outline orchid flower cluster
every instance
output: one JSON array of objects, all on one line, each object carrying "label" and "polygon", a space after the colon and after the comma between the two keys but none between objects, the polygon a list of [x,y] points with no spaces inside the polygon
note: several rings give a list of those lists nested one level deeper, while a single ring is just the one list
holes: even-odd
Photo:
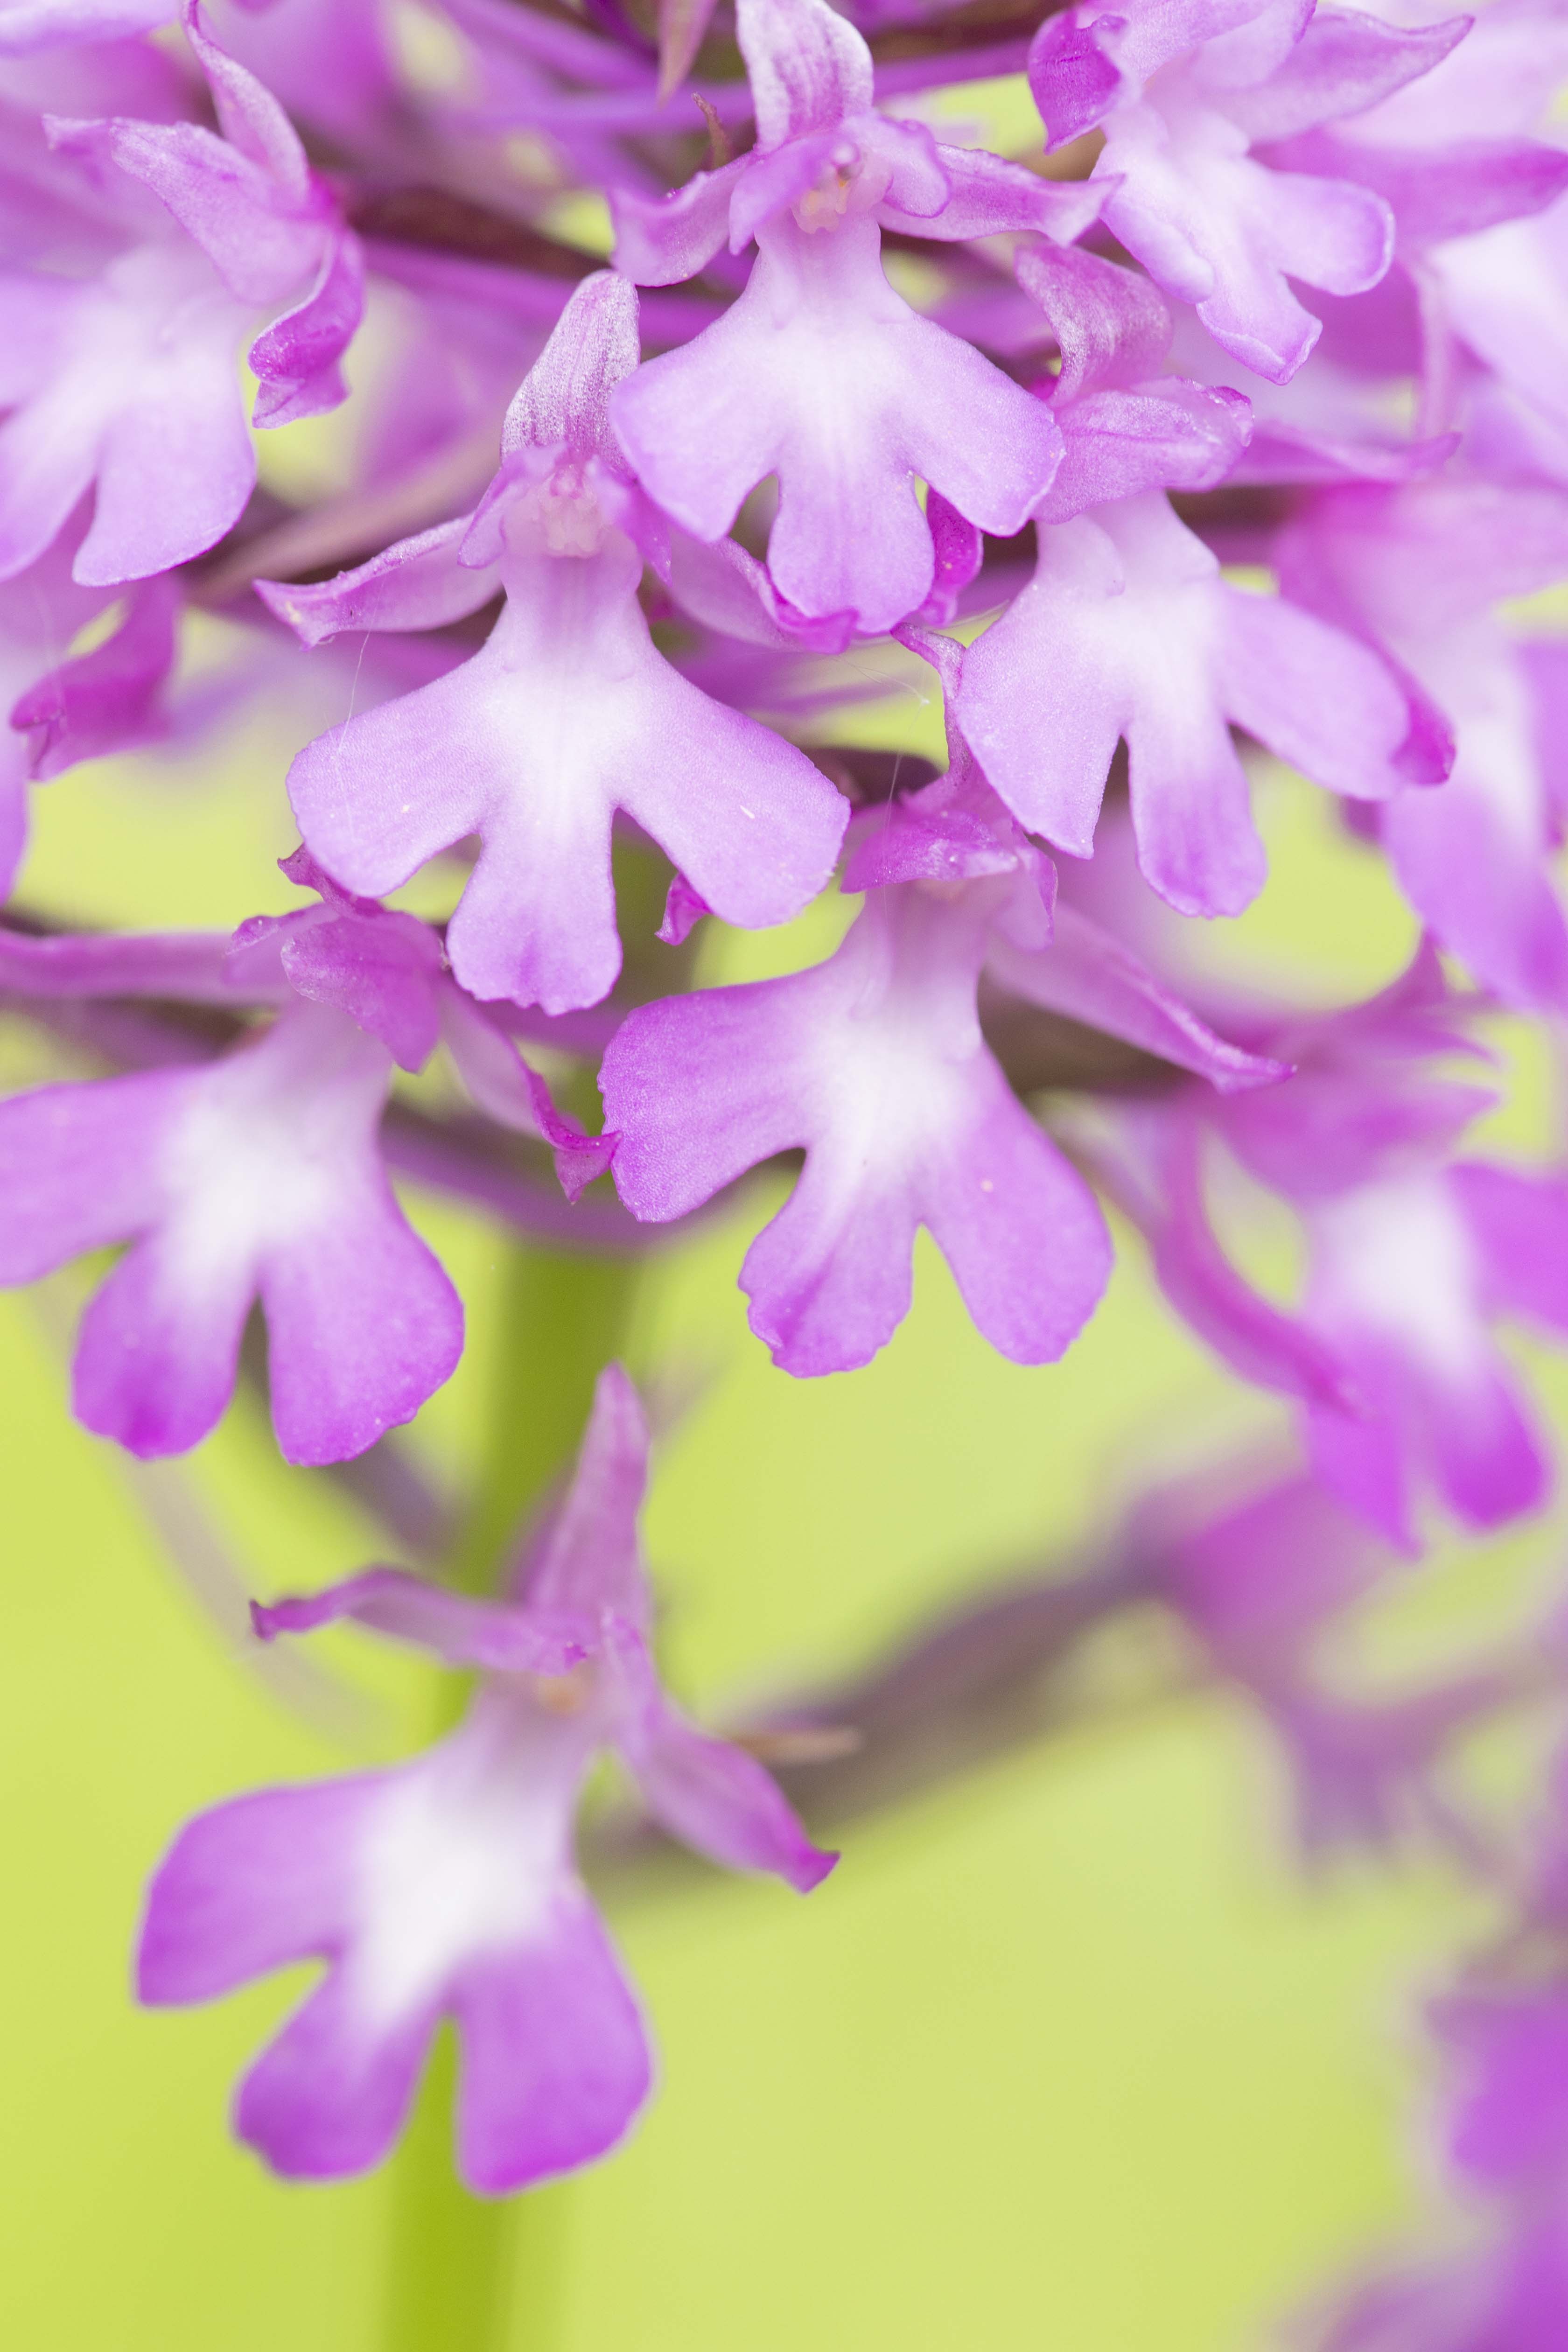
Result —
[{"label": "orchid flower cluster", "polygon": [[[1568,149],[1550,106],[1568,58],[1564,0],[1485,0],[1472,19],[1405,0],[1125,0],[995,13],[910,0],[430,1],[414,12],[454,69],[426,72],[391,0],[1,0],[0,611],[9,723],[0,763],[0,865],[24,890],[30,789],[110,751],[205,740],[309,661],[341,718],[292,759],[279,903],[229,933],[71,933],[13,900],[0,934],[5,1002],[96,1068],[0,1102],[0,1281],[28,1285],[90,1252],[122,1250],[82,1316],[72,1381],[79,1420],[142,1459],[195,1447],[226,1412],[258,1309],[278,1448],[313,1468],[380,1457],[459,1361],[464,1306],[398,1201],[394,1173],[584,1256],[636,1252],[788,1183],[740,1269],[755,1339],[803,1379],[867,1365],[909,1312],[916,1233],[928,1229],[984,1339],[1020,1366],[1057,1361],[1094,1314],[1112,1264],[1108,1204],[1196,1338],[1292,1416],[1299,1467],[1249,1500],[1135,1512],[1097,1608],[1157,1599],[1267,1711],[1297,1765],[1308,1841],[1385,1840],[1415,1817],[1464,1842],[1436,1776],[1453,1738],[1521,1687],[1510,1660],[1403,1701],[1351,1706],[1310,1665],[1326,1622],[1425,1550],[1438,1522],[1497,1529],[1545,1502],[1550,1448],[1500,1325],[1568,1335],[1568,1171],[1479,1156],[1465,1137],[1493,1101],[1485,1024],[1568,1018],[1568,918],[1553,864],[1568,815],[1568,644],[1507,610],[1568,579]],[[387,2155],[441,2018],[460,2030],[458,2163],[473,2190],[500,2196],[603,2154],[629,2126],[651,2079],[639,2011],[574,1860],[574,1817],[595,1758],[615,1751],[654,1821],[720,1864],[811,1889],[832,1865],[756,1755],[688,1721],[660,1685],[637,1529],[649,1422],[624,1370],[605,1365],[576,1466],[482,1592],[388,1566],[256,1610],[262,1642],[348,1618],[472,1678],[461,1724],[411,1763],[233,1801],[187,1827],[153,1879],[137,1969],[144,2000],[195,2002],[300,1958],[326,1974],[242,2084],[236,2127],[283,2174],[334,2178]],[[1440,2017],[1464,2070],[1454,2161],[1506,2210],[1498,2245],[1465,2271],[1466,2333],[1447,2276],[1380,2289],[1342,2324],[1336,2352],[1543,2352],[1568,2333],[1568,2012],[1563,1767],[1528,1898],[1536,1977],[1466,1988]],[[1194,939],[1258,897],[1267,865],[1250,800],[1261,753],[1322,787],[1419,919],[1410,969],[1370,1002],[1322,1008],[1215,974]],[[822,747],[824,723],[881,663],[942,698],[947,766]],[[834,888],[859,904],[826,961],[744,984],[690,986],[707,939],[787,923]],[[357,429],[342,488],[293,508],[257,480],[256,438],[347,405]],[[942,142],[932,92],[1022,74],[1041,124],[1030,161]],[[1244,1181],[1292,1221],[1305,1269],[1290,1298],[1243,1271],[1223,1204]],[[228,650],[216,686],[180,659],[191,626],[217,614]],[[559,230],[568,197],[607,206],[607,261]],[[388,902],[426,867],[453,880],[444,922]],[[664,916],[649,940],[623,884],[628,859],[658,875]],[[441,1057],[441,1108],[406,1086]]]}]

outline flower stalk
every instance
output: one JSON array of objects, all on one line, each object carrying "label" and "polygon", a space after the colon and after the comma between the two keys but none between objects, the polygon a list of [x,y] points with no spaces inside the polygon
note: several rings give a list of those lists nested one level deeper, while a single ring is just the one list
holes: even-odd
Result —
[{"label": "flower stalk", "polygon": [[[563,2228],[570,2190],[559,2182],[510,2198],[480,2198],[465,2188],[454,2167],[453,2139],[458,2063],[457,2037],[448,2024],[437,2037],[406,2134],[390,2167],[384,2352],[447,2352],[455,2344],[487,2352],[550,2352],[563,2283]],[[622,1347],[634,1306],[637,1262],[512,1244],[500,1276],[502,1312],[489,1381],[484,1444],[467,1512],[443,1568],[443,1580],[468,1596],[494,1594],[503,1582],[526,1524],[568,1468],[587,1421],[599,1372]],[[463,1713],[473,1676],[449,1670],[437,1679],[431,1736],[448,1733]]]}]

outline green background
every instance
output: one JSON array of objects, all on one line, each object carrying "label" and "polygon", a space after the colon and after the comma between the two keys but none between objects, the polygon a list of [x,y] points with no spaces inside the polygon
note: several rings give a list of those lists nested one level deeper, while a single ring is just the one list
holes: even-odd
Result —
[{"label": "green background", "polygon": [[[1215,2352],[1247,2343],[1389,2231],[1429,2224],[1417,2133],[1424,2079],[1415,2004],[1477,1924],[1473,1905],[1439,1864],[1353,1864],[1308,1884],[1290,1859],[1279,1760],[1243,1706],[1197,1690],[1153,1707],[1119,1708],[851,1832],[838,1874],[806,1902],[770,1885],[711,1883],[623,1905],[614,1917],[660,2047],[663,2085],[630,2145],[592,2173],[521,2201],[510,2227],[515,2346],[646,2352],[937,2352],[973,2343],[1078,2352]],[[242,1597],[323,1582],[385,1548],[326,1481],[279,1468],[255,1409],[242,1405],[190,1463],[139,1471],[68,1421],[65,1358],[78,1277],[0,1304],[9,1594],[0,1723],[11,1927],[4,1943],[7,2117],[0,2160],[0,2312],[8,2343],[134,2352],[366,2352],[387,2342],[388,2176],[335,2189],[281,2187],[225,2136],[229,2084],[304,1979],[277,1980],[204,2011],[139,2015],[126,1989],[141,1885],[164,1843],[191,1811],[259,1782],[325,1773],[409,1745],[430,1696],[416,1664],[342,1633],[311,1653],[363,1694],[366,1719],[335,1726],[329,1685],[279,1695],[219,1622]],[[1141,1483],[1273,1423],[1167,1317],[1125,1235],[1108,1302],[1061,1366],[1028,1371],[1005,1365],[972,1332],[936,1253],[921,1247],[914,1316],[869,1370],[805,1385],[774,1371],[747,1332],[734,1276],[755,1213],[655,1263],[639,1293],[628,1355],[637,1375],[686,1405],[659,1450],[647,1528],[668,1672],[685,1698],[712,1714],[851,1663],[980,1580],[1090,1537]],[[204,758],[104,762],[43,794],[25,903],[89,922],[212,924],[291,902],[269,861],[293,840],[277,782],[289,747],[324,722],[281,708]],[[1390,978],[1414,937],[1373,859],[1340,840],[1324,800],[1272,772],[1258,785],[1277,877],[1226,949],[1347,994]],[[470,1353],[416,1433],[436,1476],[460,1479],[485,1412],[505,1241],[480,1223],[414,1201],[470,1304]],[[1556,1538],[1538,1527],[1437,1578],[1400,1638],[1405,1658],[1433,1654],[1534,1593]],[[770,940],[710,942],[710,967],[738,973],[811,960],[843,917],[832,908]],[[854,721],[869,740],[931,745],[930,699],[903,683]],[[1526,1057],[1505,1141],[1545,1135],[1544,1082]],[[37,1046],[10,1037],[9,1084],[37,1076]]]}]

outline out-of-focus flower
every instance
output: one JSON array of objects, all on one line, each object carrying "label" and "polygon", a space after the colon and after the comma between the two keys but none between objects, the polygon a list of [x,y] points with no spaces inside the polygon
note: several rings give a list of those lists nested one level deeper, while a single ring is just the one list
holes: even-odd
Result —
[{"label": "out-of-focus flower", "polygon": [[99,181],[115,210],[100,267],[88,276],[38,270],[10,275],[5,290],[14,331],[0,363],[0,403],[12,411],[0,430],[0,577],[14,576],[36,561],[90,488],[94,517],[74,560],[74,577],[96,586],[149,577],[208,549],[239,516],[256,476],[236,369],[241,336],[260,312],[279,312],[249,344],[248,362],[259,381],[255,421],[273,426],[335,406],[346,394],[339,361],[359,321],[363,299],[360,250],[277,100],[205,32],[197,0],[185,0],[184,32],[206,77],[222,135],[195,121],[47,119],[50,144]]},{"label": "out-of-focus flower", "polygon": [[1346,1687],[1324,1654],[1347,1619],[1400,1562],[1397,1554],[1317,1475],[1309,1471],[1280,1477],[1235,1497],[1212,1475],[1158,1492],[1133,1510],[1123,1541],[1142,1582],[1189,1623],[1224,1682],[1248,1694],[1263,1711],[1282,1748],[1294,1781],[1297,1833],[1305,1856],[1314,1862],[1345,1848],[1389,1852],[1417,1835],[1436,1839],[1468,1860],[1476,1843],[1470,1823],[1443,1781],[1447,1752],[1468,1727],[1518,1694],[1519,1677],[1510,1662],[1487,1663],[1413,1690]]},{"label": "out-of-focus flower", "polygon": [[1375,817],[1395,876],[1422,919],[1488,988],[1521,1009],[1560,1012],[1568,1003],[1568,926],[1549,863],[1560,822],[1540,740],[1543,714],[1522,652],[1494,609],[1500,598],[1527,594],[1560,578],[1568,561],[1568,501],[1559,488],[1461,478],[1320,491],[1281,533],[1272,551],[1287,594],[1384,650],[1452,724],[1456,741],[1453,772],[1440,793],[1401,794]]},{"label": "out-of-focus flower", "polygon": [[[1426,948],[1400,982],[1362,1006],[1291,1020],[1278,1014],[1241,1024],[1248,1045],[1289,1065],[1294,1075],[1265,1096],[1218,1096],[1200,1088],[1105,1111],[1087,1146],[1102,1178],[1150,1239],[1156,1274],[1180,1313],[1245,1376],[1301,1400],[1312,1455],[1328,1484],[1394,1543],[1417,1549],[1416,1501],[1436,1492],[1469,1525],[1495,1526],[1543,1500],[1548,1477],[1545,1446],[1493,1330],[1499,1319],[1519,1318],[1555,1332],[1568,1329],[1568,1187],[1561,1174],[1452,1160],[1453,1145],[1494,1097],[1440,1068],[1452,1055],[1477,1052],[1434,952]],[[1210,1154],[1215,1142],[1300,1216],[1308,1260],[1300,1308],[1288,1312],[1247,1282],[1225,1250],[1211,1209]]]}]

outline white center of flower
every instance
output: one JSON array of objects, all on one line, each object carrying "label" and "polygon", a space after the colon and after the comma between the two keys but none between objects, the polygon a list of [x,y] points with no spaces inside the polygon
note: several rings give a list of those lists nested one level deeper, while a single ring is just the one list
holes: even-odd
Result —
[{"label": "white center of flower", "polygon": [[394,2025],[438,1995],[466,1958],[532,1940],[546,1931],[553,1900],[570,1876],[569,1841],[577,1781],[595,1738],[564,1729],[559,1716],[511,1715],[512,1737],[498,1748],[477,1738],[473,1721],[447,1745],[390,1780],[358,1856],[360,1930],[348,1960],[361,2009],[374,2030]]},{"label": "white center of flower", "polygon": [[1477,1303],[1474,1251],[1446,1185],[1421,1178],[1365,1187],[1319,1208],[1312,1218],[1322,1255],[1321,1282],[1339,1309],[1373,1332],[1416,1351],[1428,1370],[1460,1380],[1472,1373],[1485,1348]]}]

